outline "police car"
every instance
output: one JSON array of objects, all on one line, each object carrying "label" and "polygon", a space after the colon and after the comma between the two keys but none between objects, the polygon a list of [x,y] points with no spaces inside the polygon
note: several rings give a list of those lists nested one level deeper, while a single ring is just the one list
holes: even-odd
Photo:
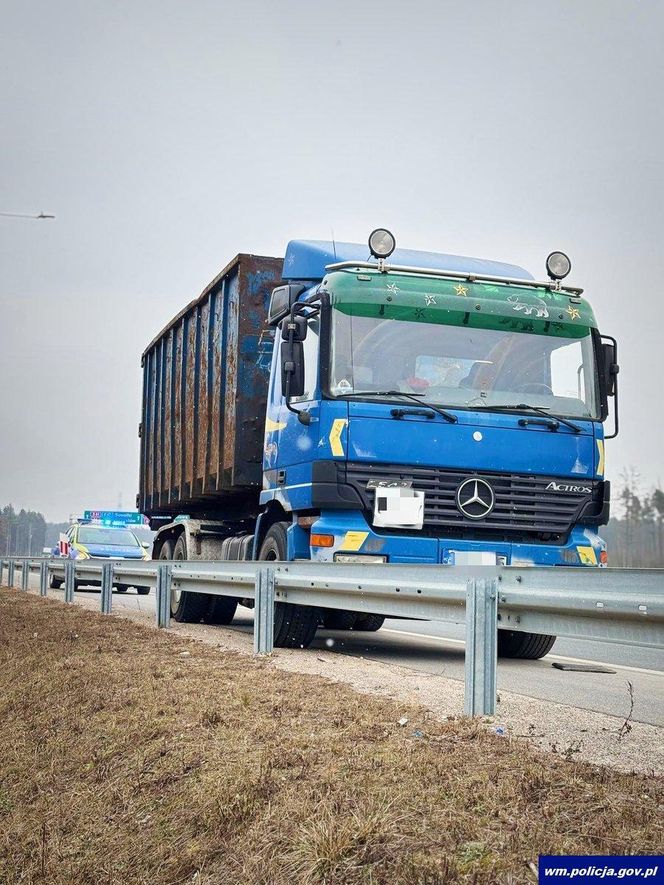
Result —
[{"label": "police car", "polygon": [[[65,536],[61,536],[60,544],[52,551],[54,556],[72,559],[77,561],[113,559],[140,560],[144,561],[151,559],[148,542],[141,542],[134,531],[127,526],[110,526],[82,520],[70,526]],[[52,575],[50,585],[54,589],[60,589],[64,580]],[[135,587],[139,595],[149,594],[149,587]],[[77,581],[76,586],[80,584],[99,586],[100,582],[87,580],[83,582]],[[116,584],[116,589],[120,592],[126,592],[130,585]]]}]

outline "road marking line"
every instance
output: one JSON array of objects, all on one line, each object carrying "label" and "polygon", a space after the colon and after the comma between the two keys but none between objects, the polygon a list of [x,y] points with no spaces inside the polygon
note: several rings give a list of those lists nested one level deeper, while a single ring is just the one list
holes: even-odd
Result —
[{"label": "road marking line", "polygon": [[[554,653],[546,656],[547,659],[584,664],[601,665],[612,668],[633,672],[659,676],[663,676],[664,672],[651,669],[600,661],[575,658],[558,655]],[[427,639],[459,645],[465,645],[465,641],[451,638],[407,631],[396,630],[388,628],[384,628],[381,632],[385,632]]]}]

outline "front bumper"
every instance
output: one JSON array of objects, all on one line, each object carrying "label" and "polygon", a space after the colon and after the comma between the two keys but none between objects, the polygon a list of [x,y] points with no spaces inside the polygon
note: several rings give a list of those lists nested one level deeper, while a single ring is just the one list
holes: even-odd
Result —
[{"label": "front bumper", "polygon": [[498,563],[521,566],[600,566],[607,545],[592,527],[579,526],[573,528],[565,545],[561,546],[545,544],[478,541],[423,536],[416,534],[379,534],[369,525],[360,511],[323,512],[311,529],[312,534],[334,535],[334,544],[329,547],[311,547],[311,559],[319,561],[333,561],[335,553],[386,555],[389,562],[455,565],[456,553],[494,553]]}]

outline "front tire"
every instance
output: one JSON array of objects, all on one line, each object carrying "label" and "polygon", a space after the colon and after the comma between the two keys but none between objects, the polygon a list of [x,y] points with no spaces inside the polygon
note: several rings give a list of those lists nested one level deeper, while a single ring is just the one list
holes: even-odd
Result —
[{"label": "front tire", "polygon": [[532,660],[540,659],[550,652],[556,640],[556,636],[524,632],[520,632],[500,629],[498,633],[498,656],[505,658],[514,658]]},{"label": "front tire", "polygon": [[[204,616],[210,604],[210,596],[206,594],[185,592],[171,588],[171,615],[177,622],[200,623]],[[177,540],[173,549],[173,561],[187,561],[186,537],[183,533]]]},{"label": "front tire", "polygon": [[[320,610],[315,607],[276,602],[274,614],[274,647],[307,648],[311,643],[315,635],[320,618]],[[286,561],[287,553],[287,532],[288,523],[278,522],[270,527],[261,546],[258,557],[259,561]]]},{"label": "front tire", "polygon": [[63,582],[62,580],[55,577],[55,575],[51,575],[49,582],[49,588],[57,590],[61,589]]},{"label": "front tire", "polygon": [[138,595],[149,595],[150,589],[149,587],[136,587],[136,591]]},{"label": "front tire", "polygon": [[325,609],[323,615],[323,625],[326,629],[341,630],[350,630],[356,628],[357,613],[351,611],[343,610]]},{"label": "front tire", "polygon": [[355,622],[353,629],[357,631],[376,632],[382,627],[385,619],[385,616],[374,614],[369,614],[365,615],[358,615]]}]

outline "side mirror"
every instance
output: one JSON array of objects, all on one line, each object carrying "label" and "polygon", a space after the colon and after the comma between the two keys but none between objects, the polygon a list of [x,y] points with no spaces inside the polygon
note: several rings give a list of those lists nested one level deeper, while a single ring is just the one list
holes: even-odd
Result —
[{"label": "side mirror", "polygon": [[141,542],[141,547],[146,550],[149,550],[151,546],[149,542]]},{"label": "side mirror", "polygon": [[602,342],[603,369],[607,396],[614,396],[616,392],[616,384],[619,367],[617,360],[617,346],[614,340],[610,342]]},{"label": "side mirror", "polygon": [[305,381],[304,374],[304,348],[302,340],[283,340],[281,346],[281,375],[282,391],[287,400],[294,397],[298,397],[304,394]]},{"label": "side mirror", "polygon": [[289,340],[292,332],[292,340],[301,342],[305,340],[308,328],[306,318],[302,316],[294,316],[284,320],[282,324],[282,340]]},{"label": "side mirror", "polygon": [[619,371],[617,342],[615,338],[603,335],[601,343],[601,362],[599,367],[601,400],[601,418],[603,422],[609,416],[609,397],[613,397],[613,432],[604,434],[604,440],[614,438],[618,435],[619,427],[619,419],[618,386],[617,378]]},{"label": "side mirror", "polygon": [[297,283],[290,283],[285,285],[277,287],[272,292],[268,312],[268,324],[273,326],[278,324],[279,321],[288,314],[299,296],[306,289],[305,285]]}]

